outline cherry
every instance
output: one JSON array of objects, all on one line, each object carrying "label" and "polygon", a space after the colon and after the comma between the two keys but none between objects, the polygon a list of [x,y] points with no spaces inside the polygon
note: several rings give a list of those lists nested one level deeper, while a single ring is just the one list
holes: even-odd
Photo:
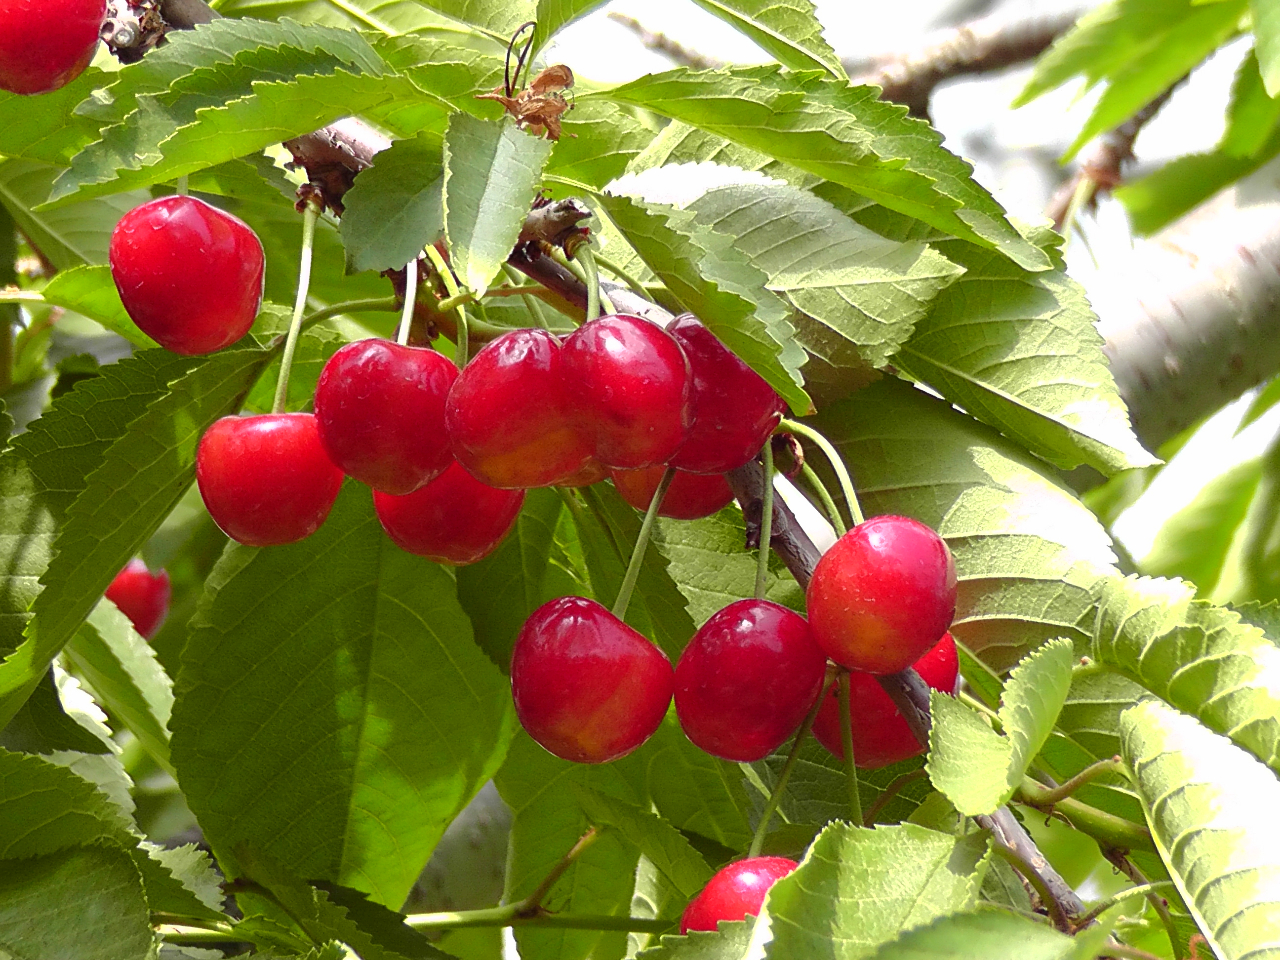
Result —
[{"label": "cherry", "polygon": [[669,461],[671,465],[690,472],[706,474],[722,474],[742,466],[757,455],[784,415],[785,403],[764,379],[734,354],[707,328],[690,313],[677,318],[667,329],[683,349],[689,361],[693,383],[692,406],[694,418],[688,438]]},{"label": "cherry", "polygon": [[339,493],[343,477],[324,452],[312,413],[284,413],[241,417],[225,417],[212,424],[200,440],[196,457],[196,476],[202,498],[212,518],[227,535],[241,543],[253,546],[269,546],[291,543],[307,537],[322,525]]},{"label": "cherry", "polygon": [[[692,520],[713,515],[733,500],[733,492],[723,475],[702,475],[677,471],[659,509],[659,516],[683,520]],[[641,511],[646,511],[665,469],[662,465],[638,470],[615,470],[610,473],[615,486],[625,501]]]},{"label": "cherry", "polygon": [[106,12],[106,0],[0,0],[0,88],[18,94],[38,94],[53,91],[69,83],[81,74],[93,58]]},{"label": "cherry", "polygon": [[819,560],[805,594],[809,620],[816,639],[832,660],[851,669],[876,674],[890,674],[906,668],[937,643],[954,618],[957,592],[955,565],[947,546],[935,531],[912,519],[899,516],[877,516],[863,522],[840,538]]},{"label": "cherry", "polygon": [[402,549],[440,563],[463,565],[476,562],[494,550],[514,524],[524,500],[524,491],[502,490],[485,485],[470,475],[461,465],[454,462],[438,477],[408,495],[397,496],[375,490],[373,496],[376,513],[386,533]]},{"label": "cherry", "polygon": [[558,481],[557,486],[572,488],[589,486],[608,478],[610,474],[610,470],[593,457],[587,461],[585,465],[573,474]]},{"label": "cherry", "polygon": [[410,493],[444,473],[454,461],[444,423],[445,399],[458,373],[455,363],[430,348],[405,346],[381,339],[369,339],[350,343],[338,350],[327,362],[317,384],[314,406],[320,439],[331,460],[347,474],[384,493],[402,495]]},{"label": "cherry", "polygon": [[827,658],[814,640],[804,618],[772,601],[747,599],[733,602],[713,615],[695,634],[676,665],[674,698],[678,717],[687,737],[703,751],[727,761],[748,762],[763,759],[791,736],[821,693]]},{"label": "cherry", "polygon": [[160,628],[167,614],[171,591],[170,577],[164,569],[152,574],[142,560],[134,558],[116,576],[104,593],[129,619],[138,633],[146,639],[152,638]]},{"label": "cherry", "polygon": [[665,330],[638,317],[612,314],[586,323],[565,340],[563,360],[566,389],[580,413],[580,429],[593,441],[595,458],[611,468],[633,469],[665,463],[685,440],[691,420],[690,397],[692,385],[688,362],[679,344]]},{"label": "cherry", "polygon": [[555,599],[537,609],[524,624],[514,647],[511,665],[511,683],[517,717],[531,737],[554,755],[577,763],[604,763],[623,757],[644,743],[659,727],[672,698],[674,672],[665,653],[598,603],[578,596]]},{"label": "cherry", "polygon": [[747,915],[758,915],[768,891],[776,881],[789,874],[798,867],[798,863],[787,858],[769,856],[746,859],[729,864],[717,872],[700,892],[690,901],[681,917],[680,934],[684,935],[692,930],[716,932],[718,922],[743,920]]},{"label": "cherry", "polygon": [[478,352],[451,387],[446,404],[446,425],[455,457],[480,481],[498,488],[524,488],[552,485],[581,471],[592,456],[589,438],[578,432],[576,414],[564,386],[562,350],[559,339],[544,330],[524,329],[502,335]]},{"label": "cherry", "polygon": [[162,346],[176,354],[195,355],[217,351],[247,334],[261,305],[264,279],[264,250],[255,232],[243,221],[200,200],[186,196],[166,196],[143,204],[124,215],[115,227],[108,250],[112,274],[126,310],[140,329]]},{"label": "cherry", "polygon": [[[860,768],[877,769],[923,753],[925,748],[916,738],[895,704],[872,674],[850,671],[851,724],[855,763]],[[954,695],[959,672],[957,649],[951,634],[947,632],[936,645],[912,665],[931,688]],[[814,737],[830,752],[843,760],[844,752],[840,729],[840,712],[835,688],[819,709],[813,728]]]}]

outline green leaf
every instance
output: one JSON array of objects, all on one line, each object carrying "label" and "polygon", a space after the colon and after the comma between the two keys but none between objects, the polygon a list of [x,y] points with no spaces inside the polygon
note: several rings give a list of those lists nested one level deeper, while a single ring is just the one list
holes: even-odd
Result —
[{"label": "green leaf", "polygon": [[104,84],[107,74],[91,66],[81,76],[57,90],[41,95],[37,102],[29,96],[0,91],[0,139],[6,156],[64,165],[73,153],[96,137],[99,125],[88,118],[74,115],[74,108],[98,87]]},{"label": "green leaf", "polygon": [[56,210],[40,210],[34,209],[46,200],[60,168],[29,160],[11,159],[0,162],[0,201],[26,236],[60,271],[87,264],[106,263],[110,235],[120,217],[135,206],[150,199],[150,193],[133,191],[99,199],[67,205]]},{"label": "green leaf", "polygon": [[196,446],[204,429],[216,419],[235,411],[271,353],[255,346],[229,348],[206,358],[183,358],[189,372],[172,380],[166,394],[153,400],[145,413],[129,424],[129,430],[108,449],[100,466],[81,481],[85,486],[71,507],[53,545],[55,555],[40,577],[41,591],[31,606],[32,617],[23,642],[0,666],[0,723],[21,703],[33,680],[72,637],[113,578],[157,528],[193,481]]},{"label": "green leaf", "polygon": [[811,0],[694,0],[698,5],[737,29],[785,66],[793,70],[822,69],[838,80],[847,80],[847,75],[839,59],[823,35],[823,29]]},{"label": "green leaf", "polygon": [[1087,957],[1077,952],[1076,941],[1045,924],[1001,911],[990,911],[941,917],[928,925],[907,932],[895,940],[883,945],[870,956],[877,960],[1076,960],[1092,960],[1093,951]]},{"label": "green leaf", "polygon": [[988,841],[978,835],[958,839],[910,824],[866,829],[836,822],[824,829],[797,870],[773,884],[765,902],[769,933],[763,933],[764,913],[753,935],[754,943],[772,935],[764,955],[773,958],[851,958],[864,956],[903,931],[972,906],[981,884]]},{"label": "green leaf", "polygon": [[136,347],[147,349],[155,347],[156,343],[138,328],[125,309],[111,275],[110,267],[104,265],[85,265],[61,271],[43,288],[42,293],[47,302],[81,314],[92,319],[128,340]]},{"label": "green leaf", "polygon": [[1093,586],[1115,561],[1107,535],[1094,516],[1042,464],[987,427],[901,381],[885,379],[822,411],[813,424],[835,443],[852,471],[866,515],[893,514],[912,516],[940,531],[955,557],[959,579],[957,615],[951,632],[996,671],[1003,671],[1043,641],[1066,636],[1082,644],[1091,636],[1094,611]]},{"label": "green leaf", "polygon": [[129,730],[166,772],[173,773],[169,760],[169,733],[167,726],[173,702],[172,684],[149,644],[136,632],[128,619],[107,599],[97,605],[66,647],[66,654],[79,673],[89,682],[101,703],[123,727]]},{"label": "green leaf", "polygon": [[1146,701],[1123,713],[1120,723],[1125,758],[1133,770],[1149,823],[1163,859],[1214,955],[1225,960],[1272,955],[1280,938],[1280,839],[1269,825],[1280,798],[1280,787],[1271,771],[1225,739],[1208,731],[1193,719],[1155,701]]},{"label": "green leaf", "polygon": [[741,960],[746,954],[754,925],[753,919],[736,921],[720,921],[717,931],[692,931],[686,936],[662,935],[658,945],[637,954],[637,960]]},{"label": "green leaf", "polygon": [[712,189],[688,205],[700,223],[733,239],[734,246],[769,277],[767,286],[795,308],[850,342],[866,362],[880,367],[900,348],[937,294],[954,282],[964,270],[922,243],[899,243],[885,239],[845,216],[830,204],[790,184],[743,184]]},{"label": "green leaf", "polygon": [[[317,23],[392,37],[402,34],[415,33],[430,36],[438,34],[457,43],[459,33],[457,20],[438,13],[425,4],[409,0],[343,0],[340,6],[325,0],[226,0],[217,6],[224,17],[251,17],[263,19],[279,19],[287,16],[308,23]],[[482,39],[478,35],[466,39]]]},{"label": "green leaf", "polygon": [[1103,584],[1093,646],[1093,658],[1138,683],[1177,708],[1199,718],[1210,729],[1226,735],[1274,769],[1280,770],[1280,692],[1273,678],[1280,669],[1280,648],[1266,638],[1261,629],[1244,624],[1234,611],[1193,599],[1193,588],[1177,581],[1116,577]]},{"label": "green leaf", "polygon": [[1254,458],[1235,466],[1210,481],[1189,504],[1167,518],[1158,531],[1150,552],[1140,561],[1141,572],[1156,577],[1183,578],[1196,584],[1198,596],[1206,599],[1212,596],[1227,565],[1228,555],[1258,489],[1262,471],[1261,458]]},{"label": "green leaf", "polygon": [[458,31],[446,31],[437,36],[420,31],[413,34],[378,40],[373,47],[387,65],[409,79],[421,90],[438,99],[438,104],[417,104],[404,114],[395,104],[381,108],[392,129],[400,129],[404,121],[417,116],[411,132],[416,134],[430,127],[435,133],[443,134],[448,115],[436,112],[440,105],[485,117],[495,116],[500,110],[496,104],[477,101],[475,95],[489,92],[503,81],[505,55],[507,40],[493,41],[475,34],[461,36]]},{"label": "green leaf", "polygon": [[1267,93],[1273,98],[1280,97],[1280,11],[1272,4],[1258,0],[1251,0],[1250,4],[1252,15],[1257,54]]},{"label": "green leaf", "polygon": [[536,12],[532,18],[536,23],[530,50],[530,62],[543,49],[550,38],[565,27],[603,5],[606,0],[537,0]]},{"label": "green leaf", "polygon": [[584,787],[577,787],[574,794],[591,824],[614,830],[642,852],[686,900],[696,895],[711,878],[713,872],[704,859],[675,827],[660,817],[637,806]]},{"label": "green leaf", "polygon": [[970,166],[941,147],[939,135],[925,122],[906,118],[904,108],[879,101],[875,87],[854,87],[813,74],[786,74],[773,67],[741,67],[702,73],[679,70],[649,76],[595,96],[642,107],[719,135],[847,187],[887,207],[928,222],[955,236],[998,249],[1027,269],[1042,270],[1051,267],[1050,257],[1018,234],[992,197],[972,180]]},{"label": "green leaf", "polygon": [[1228,155],[1238,157],[1252,157],[1262,150],[1280,119],[1280,100],[1268,94],[1262,78],[1255,49],[1240,63],[1232,89],[1227,115],[1227,125],[1218,149]]},{"label": "green leaf", "polygon": [[477,296],[482,296],[512,251],[541,181],[542,170],[551,154],[552,141],[530,135],[506,119],[497,122],[480,120],[461,112],[451,117],[444,143],[444,169],[443,202],[444,224],[453,266],[463,284]]},{"label": "green leaf", "polygon": [[418,0],[425,6],[456,20],[477,27],[505,44],[521,24],[535,18],[536,5],[532,0]]},{"label": "green leaf", "polygon": [[345,910],[353,922],[379,947],[385,950],[393,950],[408,957],[446,959],[446,955],[434,948],[424,935],[405,924],[403,915],[366,898],[363,894],[350,888],[320,882],[313,884],[324,892],[329,901]]},{"label": "green leaf", "polygon": [[224,894],[221,887],[222,879],[208,854],[194,844],[167,848],[143,841],[134,853],[135,863],[142,869],[150,907],[153,912],[168,912],[179,916],[204,917],[211,919],[225,919],[222,909]]},{"label": "green leaf", "polygon": [[[1225,579],[1224,587],[1229,587],[1232,599],[1268,601],[1280,599],[1280,575],[1276,568],[1277,551],[1280,547],[1277,534],[1280,529],[1280,444],[1273,440],[1261,458],[1261,469],[1254,497],[1249,505],[1237,538],[1239,546],[1231,558],[1235,562]],[[1218,593],[1226,594],[1225,588]]]},{"label": "green leaf", "polygon": [[629,198],[602,195],[597,197],[602,207],[648,267],[665,283],[672,294],[741,358],[750,365],[796,410],[803,413],[812,409],[799,369],[804,362],[804,352],[793,342],[795,333],[785,304],[766,289],[767,275],[749,263],[727,238],[695,224],[693,213]]},{"label": "green leaf", "polygon": [[0,859],[13,860],[44,855],[100,840],[120,841],[131,846],[128,824],[119,808],[90,782],[65,767],[38,757],[0,750]]},{"label": "green leaf", "polygon": [[154,946],[147,901],[140,877],[127,853],[113,846],[99,845],[72,848],[34,858],[0,863],[0,949],[24,960],[61,960],[68,957],[92,957],[96,960],[142,960],[153,955]]},{"label": "green leaf", "polygon": [[628,164],[654,137],[653,130],[639,122],[631,112],[614,104],[596,100],[583,100],[562,118],[563,135],[555,144],[546,169],[549,173],[600,189],[624,172]]},{"label": "green leaf", "polygon": [[[1081,287],[1061,271],[1031,273],[995,254],[959,240],[935,244],[940,251],[965,269],[964,276],[939,294],[893,363],[969,412],[1057,466],[1067,468],[1087,464],[1105,474],[1159,463],[1137,440],[1102,349],[1103,341],[1095,328],[1096,317]],[[1034,235],[1044,246],[1056,241],[1047,230]]]},{"label": "green leaf", "polygon": [[378,154],[374,165],[361,173],[343,199],[345,208],[340,227],[347,256],[347,270],[352,273],[368,270],[380,271],[401,268],[420,253],[424,246],[439,239],[443,233],[441,140],[435,134],[425,134],[413,139],[396,141],[390,148]]},{"label": "green leaf", "polygon": [[[68,682],[76,687],[81,697],[88,697],[74,678],[55,667],[50,667],[32,691],[30,696],[10,722],[0,732],[0,747],[10,750],[47,756],[63,751],[73,751],[98,755],[110,753],[115,745],[110,730],[83,711],[76,711],[63,702],[59,691],[66,690]],[[87,705],[93,706],[90,698]]]},{"label": "green leaf", "polygon": [[1117,127],[1178,80],[1236,32],[1247,0],[1230,0],[1206,4],[1190,0],[1113,0],[1083,16],[1074,29],[1056,42],[1038,61],[1032,78],[1014,105],[1018,107],[1081,74],[1090,86],[1106,80],[1107,86],[1083,129],[1066,153],[1066,160],[1097,135]]},{"label": "green leaf", "polygon": [[232,546],[209,578],[205,599],[183,655],[174,711],[172,755],[185,796],[219,855],[244,840],[297,874],[353,886],[385,904],[401,904],[444,829],[500,764],[513,724],[504,678],[472,643],[470,627],[456,599],[454,580],[445,569],[396,549],[381,531],[366,488],[349,482],[321,531],[301,543],[260,551]]},{"label": "green leaf", "polygon": [[[638,774],[639,754],[605,765],[576,765],[552,756],[521,731],[512,740],[506,762],[493,779],[514,816],[509,849],[504,903],[514,902],[531,894],[590,826],[574,794],[574,784],[636,804],[643,803],[642,774]],[[608,831],[587,848],[553,888],[543,905],[555,912],[628,916],[639,850]],[[540,929],[526,925],[515,929],[522,960],[584,960],[589,957],[621,956],[626,944],[625,933],[593,930]]]}]

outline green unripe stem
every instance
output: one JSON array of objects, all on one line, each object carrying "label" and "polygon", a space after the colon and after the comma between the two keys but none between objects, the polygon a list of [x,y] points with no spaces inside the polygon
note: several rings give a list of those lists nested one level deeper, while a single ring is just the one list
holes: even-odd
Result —
[{"label": "green unripe stem", "polygon": [[405,298],[403,310],[397,334],[396,342],[402,346],[407,345],[415,309],[416,301],[418,271],[417,266],[417,258],[415,257],[406,264]]},{"label": "green unripe stem", "polygon": [[624,579],[611,612],[620,620],[624,619],[643,561],[649,539],[657,518],[661,503],[675,475],[675,468],[666,467],[662,477],[652,497],[636,541]]},{"label": "green unripe stem", "polygon": [[851,823],[861,825],[863,821],[859,784],[853,745],[851,719],[851,683],[848,669],[840,669],[838,676],[838,695],[842,746],[845,756],[846,773],[848,784]]},{"label": "green unripe stem", "polygon": [[803,477],[817,495],[822,503],[824,511],[838,536],[843,536],[847,529],[837,506],[828,489],[808,463],[803,463],[801,467]]},{"label": "green unripe stem", "polygon": [[1120,850],[1142,850],[1155,852],[1156,847],[1146,826],[1098,809],[1071,797],[1064,798],[1052,804],[1044,803],[1042,799],[1049,789],[1028,777],[1024,777],[1015,794],[1014,800],[1036,809],[1049,810],[1066,819],[1074,829],[1091,837],[1108,847]]},{"label": "green unripe stem", "polygon": [[798,434],[813,442],[823,453],[828,460],[839,482],[851,517],[855,526],[861,524],[864,519],[850,475],[836,448],[820,433],[807,425],[793,420],[783,419],[776,432],[791,433]]},{"label": "green unripe stem", "polygon": [[187,196],[189,191],[189,183],[187,174],[182,176],[178,177],[175,183],[175,191],[178,196]]},{"label": "green unripe stem", "polygon": [[772,450],[772,442],[770,438],[765,444],[762,450],[764,475],[764,483],[757,568],[754,591],[754,597],[759,600],[764,598],[771,544],[773,512],[774,486],[774,466]]},{"label": "green unripe stem", "polygon": [[1125,889],[1095,905],[1088,913],[1076,920],[1077,927],[1082,926],[1095,919],[1108,909],[1120,902],[1136,895],[1141,895],[1149,899],[1153,898],[1159,891],[1167,889],[1176,890],[1176,885],[1171,881],[1160,881],[1138,885]]},{"label": "green unripe stem", "polygon": [[355,300],[340,302],[318,310],[304,318],[302,325],[304,329],[324,320],[344,314],[363,312],[391,312],[399,309],[399,301],[394,297],[386,297]]},{"label": "green unripe stem", "polygon": [[538,285],[523,288],[521,275],[510,265],[504,264],[502,268],[504,274],[513,286],[509,291],[503,291],[504,293],[520,290],[521,299],[534,321],[537,327],[549,331],[550,327],[537,298],[523,291],[527,290],[536,289]]},{"label": "green unripe stem", "polygon": [[285,411],[290,373],[300,333],[303,314],[306,305],[310,282],[316,224],[321,209],[316,201],[309,201],[303,210],[303,235],[298,284],[293,314],[285,343],[277,385],[271,412],[277,414]]},{"label": "green unripe stem", "polygon": [[14,303],[18,304],[25,303],[41,304],[46,302],[43,294],[38,291],[10,290],[0,290],[0,303]]},{"label": "green unripe stem", "polygon": [[[581,262],[586,277],[587,297],[587,304],[585,316],[587,323],[601,316],[602,293],[600,287],[598,267],[595,256],[589,244],[583,243],[575,253],[575,258]],[[604,297],[604,302],[608,304],[609,310],[613,313],[613,305]]]},{"label": "green unripe stem", "polygon": [[778,808],[784,791],[799,754],[803,741],[808,735],[834,678],[835,668],[829,665],[818,696],[796,733],[790,750],[763,811],[747,855],[749,859],[760,855],[770,822]]},{"label": "green unripe stem", "polygon": [[1044,788],[1037,798],[1037,805],[1052,805],[1070,797],[1078,789],[1105,774],[1114,774],[1127,775],[1127,769],[1120,757],[1116,756],[1093,764],[1055,788]]},{"label": "green unripe stem", "polygon": [[633,276],[627,272],[615,262],[597,252],[593,255],[598,265],[603,267],[620,279],[639,296],[652,301],[652,297],[643,285]]},{"label": "green unripe stem", "polygon": [[472,297],[468,292],[466,300],[460,299],[462,294],[450,268],[446,263],[434,244],[429,244],[424,248],[427,255],[449,294],[449,298],[440,305],[449,304],[456,310],[457,324],[455,359],[457,366],[461,369],[465,366],[469,358],[469,330],[467,314],[464,305]]}]

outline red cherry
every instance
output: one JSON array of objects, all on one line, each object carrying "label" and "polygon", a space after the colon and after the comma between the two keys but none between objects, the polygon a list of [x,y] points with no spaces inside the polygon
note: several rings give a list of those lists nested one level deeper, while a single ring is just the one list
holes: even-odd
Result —
[{"label": "red cherry", "polygon": [[912,519],[899,516],[878,516],[863,522],[840,538],[819,560],[805,595],[809,620],[816,639],[831,659],[852,669],[877,674],[895,673],[907,667],[931,648],[948,629],[954,616],[957,592],[955,563],[944,541],[934,530]]},{"label": "red cherry", "polygon": [[718,922],[743,920],[747,915],[758,915],[768,891],[776,881],[794,871],[798,866],[797,862],[781,857],[756,857],[731,863],[717,872],[700,892],[690,901],[681,917],[680,934],[684,935],[693,930],[716,932]]},{"label": "red cherry", "polygon": [[690,401],[691,385],[688,362],[678,343],[663,329],[636,316],[619,315],[602,317],[583,325],[565,340],[563,359],[566,387],[580,414],[581,430],[592,438],[596,459],[611,468],[634,469],[664,463],[685,440],[691,420]]},{"label": "red cherry", "polygon": [[375,490],[373,496],[375,509],[385,532],[402,549],[440,563],[459,565],[474,563],[494,550],[514,524],[524,500],[524,491],[501,490],[482,484],[455,461],[437,478],[410,494],[398,496]]},{"label": "red cherry", "polygon": [[698,630],[684,651],[675,670],[675,701],[678,718],[688,738],[703,751],[727,761],[752,762],[767,756],[793,734],[820,695],[827,659],[812,637],[805,618],[771,601],[746,599],[734,602],[717,612]]},{"label": "red cherry", "polygon": [[644,743],[659,727],[671,701],[675,673],[663,652],[597,602],[579,597],[564,597],[543,605],[528,618],[516,641],[511,662],[511,683],[517,717],[530,736],[555,756],[579,763],[604,763],[623,757]]},{"label": "red cherry", "polygon": [[306,412],[239,417],[225,417],[212,424],[200,440],[196,458],[196,476],[202,498],[212,518],[229,537],[250,546],[269,546],[291,543],[307,537],[322,525],[339,493],[344,475],[328,458],[320,442],[314,416]]},{"label": "red cherry", "polygon": [[321,441],[331,460],[347,474],[384,493],[405,495],[443,474],[454,461],[444,423],[445,398],[458,373],[455,363],[430,348],[403,346],[387,340],[367,339],[342,346],[326,363],[316,387],[314,408]]},{"label": "red cherry", "polygon": [[214,352],[240,339],[249,331],[261,304],[264,279],[264,247],[252,229],[241,220],[202,201],[188,196],[168,196],[147,202],[125,214],[114,229],[108,250],[112,274],[127,312],[141,330],[166,349],[179,354],[194,355]]},{"label": "red cherry", "polygon": [[152,638],[160,628],[167,613],[171,591],[170,579],[167,571],[162,569],[152,574],[142,560],[136,558],[131,560],[106,589],[105,594],[129,619],[138,633],[148,639]]},{"label": "red cherry", "polygon": [[608,478],[610,474],[610,470],[593,457],[580,469],[573,474],[558,481],[555,486],[573,488],[589,486]]},{"label": "red cherry", "polygon": [[564,387],[562,349],[558,338],[545,331],[527,328],[502,335],[482,349],[459,376],[450,390],[446,405],[446,424],[455,457],[478,479],[491,486],[502,488],[525,488],[552,485],[582,470],[592,455],[589,439],[578,431],[574,409]]},{"label": "red cherry", "polygon": [[[723,475],[702,475],[677,471],[659,509],[659,515],[673,519],[692,520],[713,515],[733,500],[733,492]],[[624,500],[637,509],[646,511],[666,468],[661,465],[637,470],[613,470],[610,474],[617,489]]]},{"label": "red cherry", "polygon": [[69,83],[81,74],[93,58],[106,12],[106,0],[0,0],[0,88],[18,94],[38,94],[52,91]]},{"label": "red cherry", "polygon": [[[874,675],[850,671],[851,725],[855,762],[859,768],[877,769],[923,753],[925,749],[916,738],[889,695],[882,688]],[[912,665],[931,688],[954,696],[959,672],[957,649],[950,633],[946,633],[934,647]],[[840,730],[838,698],[834,687],[819,710],[813,728],[814,736],[830,752],[843,760],[844,752]]]},{"label": "red cherry", "polygon": [[757,455],[784,415],[785,403],[764,379],[734,354],[707,328],[691,314],[684,314],[666,329],[683,349],[689,361],[693,383],[692,406],[694,420],[687,439],[668,463],[683,470],[704,474],[722,474],[742,466]]}]

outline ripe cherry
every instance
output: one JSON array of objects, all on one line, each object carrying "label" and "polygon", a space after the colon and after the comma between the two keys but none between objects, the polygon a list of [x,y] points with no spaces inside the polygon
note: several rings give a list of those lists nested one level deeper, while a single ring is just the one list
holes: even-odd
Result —
[{"label": "ripe cherry", "polygon": [[558,481],[555,485],[569,488],[586,487],[610,477],[610,470],[593,457],[587,461],[585,465],[573,474]]},{"label": "ripe cherry", "polygon": [[[733,492],[723,475],[700,475],[677,470],[659,509],[659,516],[683,520],[691,520],[713,515],[733,500]],[[613,470],[611,476],[615,486],[624,500],[641,511],[646,511],[665,469],[662,465],[638,470]]]},{"label": "ripe cherry", "polygon": [[770,856],[751,858],[731,863],[717,872],[700,892],[690,901],[681,917],[680,934],[685,936],[690,930],[716,931],[718,922],[743,920],[747,915],[758,915],[768,891],[776,881],[789,874],[798,867],[798,863],[787,858]]},{"label": "ripe cherry", "polygon": [[554,755],[577,763],[604,763],[623,757],[644,743],[659,727],[671,700],[675,671],[663,652],[597,602],[579,597],[563,597],[543,605],[529,617],[516,640],[511,665],[511,683],[517,717],[531,737]]},{"label": "ripe cherry", "polygon": [[751,763],[768,755],[792,735],[821,693],[827,658],[814,640],[803,617],[771,601],[746,599],[734,602],[717,612],[699,629],[681,655],[675,671],[675,701],[678,718],[688,738],[703,751],[725,760]]},{"label": "ripe cherry", "polygon": [[564,386],[562,350],[559,339],[544,330],[526,329],[504,334],[479,351],[452,385],[446,404],[446,424],[455,457],[480,481],[498,488],[524,488],[551,485],[573,475],[585,467],[592,454],[589,438],[579,432],[576,413]]},{"label": "ripe cherry", "polygon": [[566,388],[579,413],[580,430],[592,440],[595,458],[611,468],[633,469],[665,463],[686,438],[691,419],[690,400],[692,384],[687,360],[678,343],[659,326],[634,316],[612,314],[585,324],[565,339],[563,359]]},{"label": "ripe cherry", "polygon": [[112,274],[127,312],[141,330],[166,349],[179,354],[194,355],[214,352],[240,339],[249,331],[261,304],[264,279],[264,247],[252,229],[241,220],[198,199],[187,196],[168,196],[147,202],[125,214],[114,229],[108,250]]},{"label": "ripe cherry", "polygon": [[[925,748],[916,738],[894,702],[881,686],[874,675],[850,671],[851,731],[856,766],[866,769],[877,769],[923,753]],[[946,633],[934,647],[912,665],[931,688],[954,696],[959,671],[956,645],[950,633]],[[815,738],[830,752],[843,760],[844,752],[840,730],[838,698],[834,686],[817,714],[813,729]]]},{"label": "ripe cherry", "polygon": [[904,669],[933,647],[948,629],[954,616],[957,592],[955,563],[944,541],[934,530],[912,519],[899,516],[878,516],[863,522],[840,538],[819,560],[805,595],[809,620],[816,639],[832,660],[851,669],[876,674],[890,674]]},{"label": "ripe cherry", "polygon": [[694,419],[688,437],[668,463],[681,469],[700,474],[722,474],[742,466],[755,457],[781,420],[785,410],[785,403],[765,380],[721,343],[717,337],[691,314],[684,314],[666,328],[683,349],[689,361],[693,383],[692,408]]},{"label": "ripe cherry", "polygon": [[106,12],[106,0],[0,0],[0,88],[18,94],[38,94],[52,91],[69,83],[81,74],[93,58]]},{"label": "ripe cherry", "polygon": [[454,461],[444,423],[445,399],[458,373],[455,363],[430,348],[403,346],[387,340],[369,339],[350,343],[338,350],[326,363],[316,387],[314,408],[321,441],[331,460],[347,474],[386,494],[407,495],[445,472]]},{"label": "ripe cherry", "polygon": [[325,454],[312,413],[285,413],[242,417],[225,417],[212,424],[200,440],[196,458],[197,482],[206,507],[217,525],[231,538],[250,546],[270,546],[296,542],[315,532],[325,520],[339,492],[344,476]]},{"label": "ripe cherry", "polygon": [[152,574],[142,560],[134,558],[116,576],[104,593],[129,619],[138,633],[145,638],[151,639],[160,628],[167,614],[171,591],[170,579],[167,571],[162,569]]},{"label": "ripe cherry", "polygon": [[474,563],[494,550],[514,524],[524,500],[524,492],[489,487],[473,477],[454,461],[440,476],[410,494],[398,496],[375,490],[373,496],[376,512],[386,533],[402,549],[440,563],[459,565]]}]

